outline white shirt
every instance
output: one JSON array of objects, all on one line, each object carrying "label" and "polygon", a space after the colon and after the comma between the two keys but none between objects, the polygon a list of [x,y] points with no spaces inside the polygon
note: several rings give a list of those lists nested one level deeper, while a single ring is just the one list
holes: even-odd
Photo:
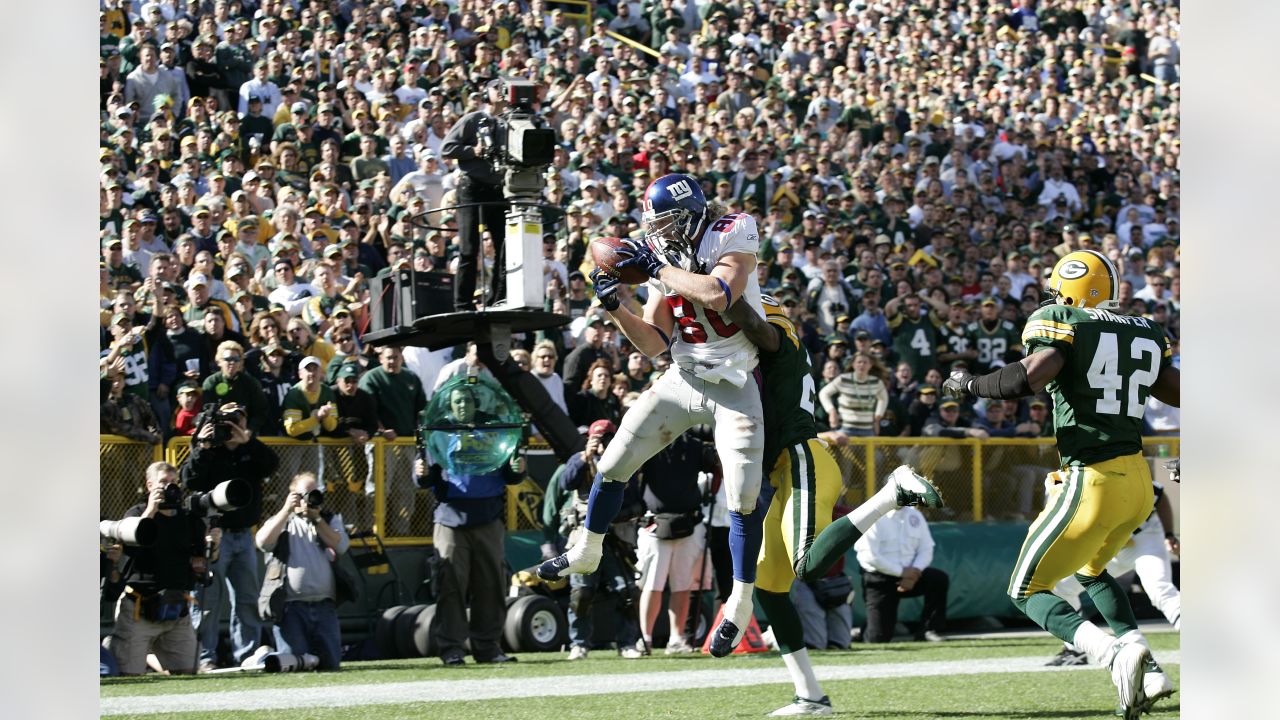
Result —
[{"label": "white shirt", "polygon": [[242,118],[248,114],[248,101],[250,96],[255,96],[262,99],[262,117],[273,118],[279,105],[283,100],[282,94],[278,87],[270,81],[259,81],[255,78],[243,83],[239,90],[238,112]]},{"label": "white shirt", "polygon": [[422,347],[407,347],[403,348],[404,363],[420,380],[428,402],[435,391],[435,382],[442,368],[448,363],[452,353],[452,347],[433,351]]},{"label": "white shirt", "polygon": [[546,376],[539,375],[537,372],[531,373],[544,387],[552,401],[563,411],[567,414],[568,410],[564,397],[564,385],[562,377],[557,373],[553,372]]},{"label": "white shirt", "polygon": [[433,384],[433,392],[440,389],[445,383],[455,377],[473,374],[480,374],[492,378],[492,374],[482,365],[477,365],[474,369],[467,365],[465,358],[459,358],[444,365],[439,372]]},{"label": "white shirt", "polygon": [[864,571],[875,572],[893,576],[901,576],[905,567],[925,568],[930,565],[933,557],[934,543],[925,517],[914,507],[902,507],[888,513],[873,525],[854,545],[859,563]]},{"label": "white shirt", "polygon": [[301,314],[303,307],[309,299],[317,294],[315,288],[308,283],[300,282],[295,277],[295,282],[290,285],[278,287],[267,296],[270,303],[278,303],[283,306],[289,315],[295,317]]}]

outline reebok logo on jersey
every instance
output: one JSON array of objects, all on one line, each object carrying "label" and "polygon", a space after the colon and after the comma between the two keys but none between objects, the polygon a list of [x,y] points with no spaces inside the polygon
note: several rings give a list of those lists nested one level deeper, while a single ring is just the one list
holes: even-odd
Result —
[{"label": "reebok logo on jersey", "polygon": [[681,180],[670,185],[668,188],[674,200],[681,200],[691,196],[692,190],[687,181]]}]

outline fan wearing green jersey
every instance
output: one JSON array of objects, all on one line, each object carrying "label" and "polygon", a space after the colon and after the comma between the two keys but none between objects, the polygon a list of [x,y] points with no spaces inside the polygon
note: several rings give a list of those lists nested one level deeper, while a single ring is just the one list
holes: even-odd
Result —
[{"label": "fan wearing green jersey", "polygon": [[970,365],[980,371],[994,370],[1004,365],[1006,353],[1010,350],[1023,350],[1023,345],[1014,324],[1000,318],[998,302],[991,298],[986,298],[981,301],[979,308],[979,319],[968,326],[967,332],[977,352],[976,358]]},{"label": "fan wearing green jersey", "polygon": [[[1109,668],[1120,697],[1122,715],[1131,720],[1174,689],[1152,657],[1125,594],[1105,568],[1149,514],[1153,499],[1150,470],[1141,452],[1142,417],[1150,395],[1176,408],[1180,403],[1180,372],[1172,365],[1170,343],[1159,325],[1140,317],[1116,315],[1119,275],[1103,254],[1084,250],[1068,253],[1057,262],[1047,283],[1052,298],[1029,317],[1022,336],[1029,355],[982,377],[957,370],[943,383],[944,393],[960,399],[972,396],[1003,399],[1023,397],[1046,388],[1053,400],[1053,422],[1062,469],[1050,475],[1050,496],[1046,507],[1030,527],[1010,579],[1009,594],[1016,606],[1047,631],[1087,652],[1090,662]],[[1051,591],[1057,581],[1073,573],[1085,588],[1116,637],[1109,636]]]},{"label": "fan wearing green jersey", "polygon": [[903,505],[941,506],[941,499],[934,486],[907,466],[900,466],[888,477],[880,491],[848,515],[832,523],[832,510],[843,485],[840,470],[818,435],[814,416],[816,392],[809,356],[796,329],[776,300],[766,295],[761,298],[768,322],[741,299],[729,310],[729,317],[759,349],[764,415],[764,468],[768,471],[767,482],[762,482],[760,502],[768,506],[763,525],[764,538],[757,566],[756,601],[768,619],[795,687],[794,701],[771,715],[775,716],[831,714],[831,706],[815,676],[805,648],[801,620],[788,594],[794,580],[810,581],[821,578],[883,514]]},{"label": "fan wearing green jersey", "polygon": [[972,337],[969,332],[968,312],[964,303],[957,300],[950,303],[948,321],[938,329],[939,342],[937,358],[941,368],[948,368],[959,359],[972,364],[978,356]]},{"label": "fan wearing green jersey", "polygon": [[[939,367],[937,350],[941,337],[939,330],[944,325],[949,309],[945,302],[930,295],[926,289],[915,292],[898,296],[886,303],[884,310],[893,339],[894,350],[898,358],[910,365],[915,377],[923,377],[929,369]],[[928,312],[922,316],[921,311],[925,304],[929,305]]]}]

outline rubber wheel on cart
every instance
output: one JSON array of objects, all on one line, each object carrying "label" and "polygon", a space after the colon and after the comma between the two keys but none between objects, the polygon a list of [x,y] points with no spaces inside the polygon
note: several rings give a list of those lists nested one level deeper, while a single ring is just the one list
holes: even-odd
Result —
[{"label": "rubber wheel on cart", "polygon": [[538,595],[517,598],[508,608],[502,636],[511,652],[551,652],[561,649],[568,641],[567,618],[557,603],[549,598]]},{"label": "rubber wheel on cart", "polygon": [[426,603],[407,607],[404,611],[397,616],[393,624],[393,636],[398,658],[413,658],[422,657],[422,654],[418,653],[413,638],[417,620],[421,612],[427,608]]},{"label": "rubber wheel on cart", "polygon": [[397,649],[394,636],[394,623],[397,617],[407,608],[403,605],[396,605],[384,610],[375,625],[375,631],[374,635],[375,645],[381,657],[385,659],[393,659],[397,657]]}]

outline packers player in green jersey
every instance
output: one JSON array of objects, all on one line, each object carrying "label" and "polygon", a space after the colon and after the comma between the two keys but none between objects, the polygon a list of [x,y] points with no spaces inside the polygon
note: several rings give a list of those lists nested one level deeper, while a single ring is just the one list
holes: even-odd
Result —
[{"label": "packers player in green jersey", "polygon": [[881,490],[846,516],[832,523],[832,511],[842,488],[841,472],[818,435],[814,417],[816,390],[808,352],[800,342],[798,332],[777,301],[768,295],[761,296],[767,321],[741,299],[729,310],[729,317],[758,348],[762,385],[765,443],[763,459],[769,481],[762,483],[760,507],[767,508],[763,524],[764,539],[757,565],[756,601],[767,617],[795,687],[794,701],[774,712],[772,716],[831,714],[831,706],[816,678],[805,648],[800,618],[788,595],[794,580],[810,581],[822,578],[876,520],[894,508],[909,505],[940,507],[942,503],[936,488],[906,465],[891,472]]},{"label": "packers player in green jersey", "polygon": [[[1065,254],[1054,266],[1046,289],[1052,297],[1029,317],[1021,337],[1029,354],[1022,360],[980,377],[959,370],[944,382],[944,392],[952,397],[1019,398],[1047,388],[1054,403],[1053,420],[1062,469],[1050,475],[1050,500],[1029,530],[1010,579],[1009,594],[1016,606],[1045,630],[1085,651],[1093,663],[1109,668],[1120,696],[1122,716],[1134,719],[1174,689],[1153,659],[1123,590],[1106,571],[1106,566],[1150,513],[1153,495],[1150,470],[1141,452],[1142,415],[1149,395],[1175,407],[1180,405],[1180,372],[1172,365],[1170,344],[1161,327],[1143,318],[1117,315],[1119,277],[1113,264],[1099,252],[1083,250]],[[1074,572],[1116,636],[1111,638],[1051,591],[1057,581]]]}]

